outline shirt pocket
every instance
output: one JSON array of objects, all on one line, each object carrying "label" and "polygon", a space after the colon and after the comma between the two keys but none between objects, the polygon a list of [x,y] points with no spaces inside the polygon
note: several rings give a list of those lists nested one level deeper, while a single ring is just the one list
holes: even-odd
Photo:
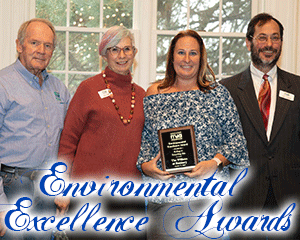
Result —
[{"label": "shirt pocket", "polygon": [[50,117],[51,117],[54,125],[59,128],[62,129],[64,125],[64,121],[67,109],[67,104],[62,102],[56,102],[58,103],[54,103],[52,107],[53,107],[53,115],[52,113]]}]

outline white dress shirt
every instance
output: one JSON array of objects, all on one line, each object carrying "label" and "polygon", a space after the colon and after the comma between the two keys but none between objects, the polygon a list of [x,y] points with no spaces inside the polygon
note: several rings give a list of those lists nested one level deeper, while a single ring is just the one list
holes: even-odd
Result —
[{"label": "white dress shirt", "polygon": [[[272,128],[275,113],[277,94],[277,67],[276,65],[267,73],[268,76],[268,80],[270,84],[271,92],[271,99],[269,115],[268,124],[266,135],[267,135],[267,139],[270,140],[270,139]],[[250,69],[254,87],[256,96],[258,100],[258,97],[259,93],[262,83],[263,85],[264,80],[263,79],[264,73],[259,70],[254,66],[252,62],[251,61]]]}]

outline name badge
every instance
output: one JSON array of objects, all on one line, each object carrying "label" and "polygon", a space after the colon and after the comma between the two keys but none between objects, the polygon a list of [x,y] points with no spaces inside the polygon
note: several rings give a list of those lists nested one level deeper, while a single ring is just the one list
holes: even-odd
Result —
[{"label": "name badge", "polygon": [[285,92],[287,91],[280,90],[279,93],[279,97],[286,99],[290,101],[294,101],[294,99],[295,95],[291,93]]},{"label": "name badge", "polygon": [[101,99],[105,98],[111,95],[112,93],[110,89],[103,89],[105,90],[98,91],[98,93]]}]

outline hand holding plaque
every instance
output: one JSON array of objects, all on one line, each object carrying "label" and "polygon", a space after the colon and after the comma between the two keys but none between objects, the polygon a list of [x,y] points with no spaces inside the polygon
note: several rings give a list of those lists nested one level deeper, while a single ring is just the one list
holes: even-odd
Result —
[{"label": "hand holding plaque", "polygon": [[197,152],[194,128],[191,124],[190,126],[158,130],[159,141],[160,145],[161,155],[163,170],[172,173],[179,173],[191,171],[195,166],[198,162]]}]

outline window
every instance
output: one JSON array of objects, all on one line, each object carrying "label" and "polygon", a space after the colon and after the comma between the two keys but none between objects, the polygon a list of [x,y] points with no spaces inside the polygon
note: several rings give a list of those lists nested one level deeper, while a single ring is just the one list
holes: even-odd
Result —
[{"label": "window", "polygon": [[[98,50],[99,41],[106,29],[114,25],[123,25],[134,32],[136,40],[136,45],[139,50],[138,59],[138,68],[135,72],[141,79],[147,83],[141,84],[144,88],[155,79],[163,78],[166,65],[166,56],[171,39],[180,31],[188,28],[198,31],[203,38],[207,49],[209,62],[218,79],[238,73],[249,65],[249,56],[245,44],[245,36],[247,25],[251,17],[252,0],[159,0],[155,1],[149,0],[145,1],[135,0],[36,0],[36,17],[46,18],[54,24],[57,31],[59,40],[55,51],[48,69],[68,86],[69,90],[73,95],[81,81],[100,72],[105,66],[105,62],[99,57]],[[145,29],[145,22],[149,23]]]},{"label": "window", "polygon": [[245,45],[245,34],[247,29],[247,25],[251,17],[251,0],[212,0],[208,1],[204,0],[157,0],[156,42],[157,48],[156,54],[157,58],[156,65],[156,79],[163,78],[166,65],[166,56],[171,39],[175,36],[179,30],[192,29],[198,32],[203,38],[207,51],[208,57],[208,61],[219,79],[240,72],[248,66],[249,62],[248,52]]},{"label": "window", "polygon": [[54,54],[48,68],[52,74],[63,80],[73,95],[81,81],[98,73],[105,67],[105,62],[100,59],[98,52],[98,47],[99,41],[103,33],[108,28],[115,25],[123,25],[131,30],[133,23],[133,0],[118,0],[116,1],[106,0],[36,0],[36,17],[45,18],[49,20],[54,24],[57,31],[58,41]]}]

